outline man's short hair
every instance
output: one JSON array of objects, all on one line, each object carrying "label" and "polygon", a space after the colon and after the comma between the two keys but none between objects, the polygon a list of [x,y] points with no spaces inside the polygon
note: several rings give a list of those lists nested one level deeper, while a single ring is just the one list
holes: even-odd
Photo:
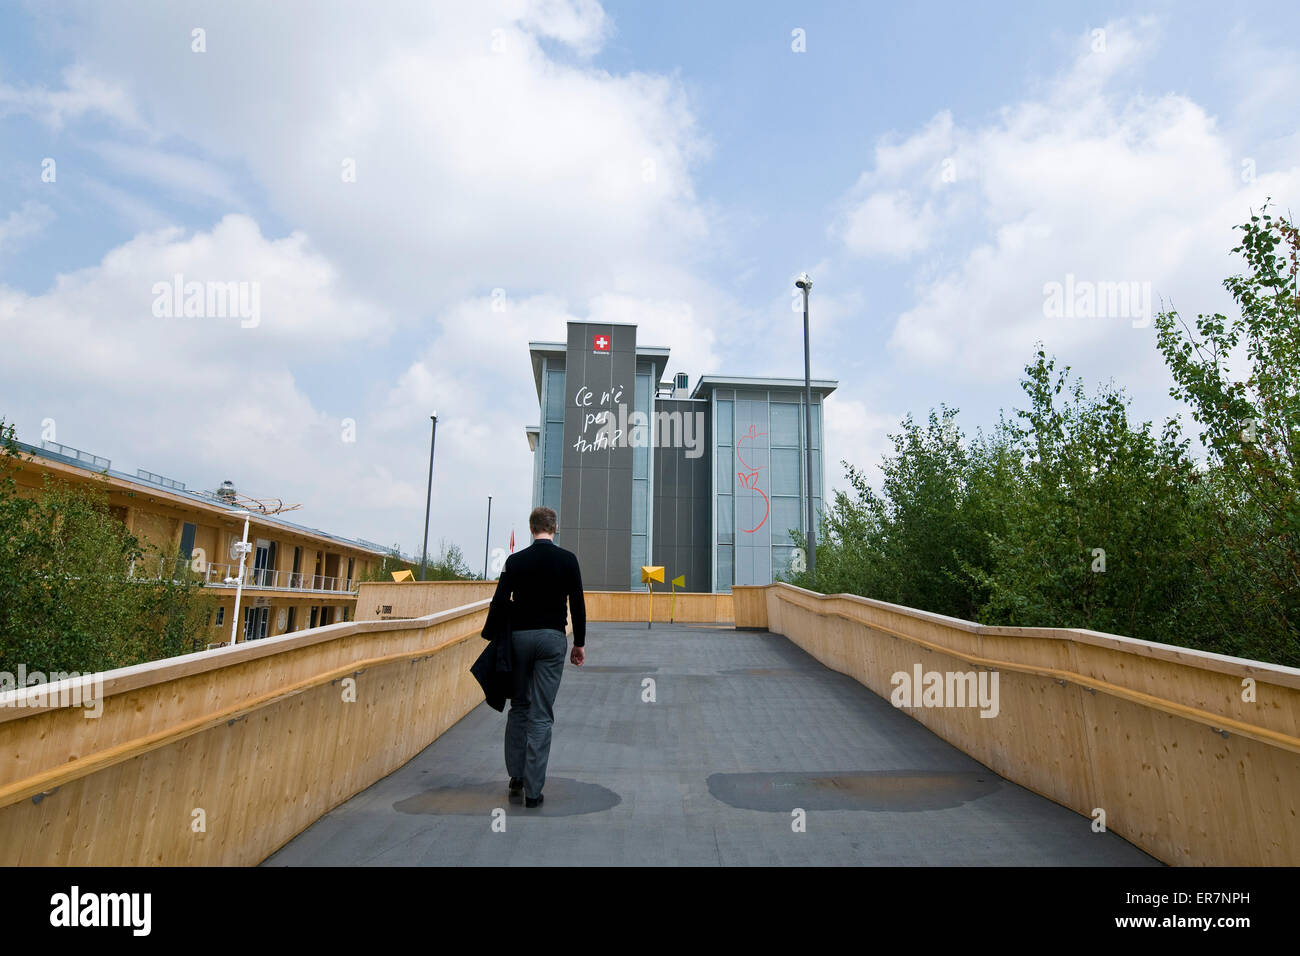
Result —
[{"label": "man's short hair", "polygon": [[555,511],[548,507],[540,506],[533,509],[530,514],[529,521],[530,532],[535,535],[541,533],[554,534],[557,529],[557,516]]}]

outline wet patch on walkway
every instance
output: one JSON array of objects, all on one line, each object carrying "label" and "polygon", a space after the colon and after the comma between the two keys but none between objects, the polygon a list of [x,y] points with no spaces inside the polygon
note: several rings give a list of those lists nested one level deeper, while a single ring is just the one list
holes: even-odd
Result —
[{"label": "wet patch on walkway", "polygon": [[653,673],[658,671],[658,667],[650,665],[605,665],[601,666],[591,665],[585,665],[581,668],[581,672],[588,673],[637,674]]},{"label": "wet patch on walkway", "polygon": [[706,783],[712,796],[734,808],[787,813],[793,809],[914,812],[953,808],[989,795],[1001,787],[1003,780],[991,772],[874,771],[827,774],[787,772],[783,773],[719,773],[711,775]]},{"label": "wet patch on walkway", "polygon": [[488,782],[474,781],[460,785],[432,789],[393,803],[393,809],[405,814],[486,816],[498,808],[504,808],[511,815],[562,817],[602,812],[621,804],[621,796],[599,784],[578,781],[570,778],[548,776],[543,793],[544,801],[540,808],[526,809],[522,800],[509,801],[506,781],[502,779]]}]

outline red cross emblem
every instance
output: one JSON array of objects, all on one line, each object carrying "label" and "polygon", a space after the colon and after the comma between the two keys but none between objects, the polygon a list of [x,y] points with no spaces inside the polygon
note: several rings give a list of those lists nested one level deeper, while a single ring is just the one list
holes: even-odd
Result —
[{"label": "red cross emblem", "polygon": [[595,351],[602,351],[606,352],[610,351],[610,341],[608,337],[600,334],[594,335],[593,343]]}]

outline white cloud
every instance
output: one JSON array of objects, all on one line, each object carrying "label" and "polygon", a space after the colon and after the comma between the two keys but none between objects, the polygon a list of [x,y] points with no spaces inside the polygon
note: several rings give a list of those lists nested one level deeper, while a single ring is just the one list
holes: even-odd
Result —
[{"label": "white cloud", "polygon": [[[43,418],[54,418],[60,440],[135,466],[172,474],[193,486],[213,487],[228,476],[256,493],[309,502],[334,519],[331,530],[357,529],[361,516],[340,507],[331,488],[363,480],[371,465],[361,460],[346,464],[338,417],[315,405],[289,368],[304,361],[346,362],[350,349],[381,341],[388,322],[382,312],[357,300],[340,288],[332,267],[313,252],[302,235],[267,240],[246,216],[228,216],[207,232],[185,236],[177,228],[141,235],[111,250],[97,265],[59,276],[48,291],[31,296],[0,285],[0,331],[7,345],[0,353],[0,375],[6,416],[18,424],[20,438],[33,439]],[[255,282],[262,286],[262,317],[257,327],[242,327],[239,318],[160,318],[153,313],[154,284],[180,273],[188,280]]]},{"label": "white cloud", "polygon": [[941,220],[930,202],[916,202],[907,191],[899,190],[890,192],[877,192],[870,195],[848,213],[842,226],[842,240],[847,248],[858,255],[906,258],[928,247]]},{"label": "white cloud", "polygon": [[0,252],[9,251],[26,238],[39,234],[54,220],[55,215],[49,207],[36,201],[26,200],[19,209],[13,211],[0,222]]},{"label": "white cloud", "polygon": [[93,150],[116,170],[147,183],[154,190],[165,191],[173,196],[192,201],[196,198],[227,209],[241,209],[245,207],[229,177],[218,167],[199,159],[155,148],[134,146],[115,142],[103,141],[92,145]]},{"label": "white cloud", "polygon": [[637,324],[638,344],[670,347],[670,364],[666,374],[672,375],[675,370],[688,371],[693,381],[699,375],[718,370],[717,335],[689,300],[649,300],[621,294],[602,294],[591,299],[585,320],[594,321]]},{"label": "white cloud", "polygon": [[582,55],[590,55],[597,52],[611,29],[611,24],[597,0],[542,0],[535,2],[520,1],[512,4],[512,15],[523,27],[537,34],[566,44]]},{"label": "white cloud", "polygon": [[825,408],[826,424],[826,492],[828,505],[834,502],[834,489],[848,490],[847,473],[841,463],[846,461],[862,470],[871,484],[878,488],[881,477],[879,465],[883,455],[894,450],[888,434],[897,430],[902,414],[888,414],[872,410],[865,401],[834,392],[827,400]]},{"label": "white cloud", "polygon": [[873,169],[863,173],[859,180],[858,189],[865,189],[893,182],[905,176],[912,176],[919,170],[929,170],[929,186],[936,189],[941,182],[941,160],[951,154],[954,144],[954,121],[950,111],[944,110],[939,113],[923,128],[912,136],[900,137],[896,134],[884,138],[875,149]]},{"label": "white cloud", "polygon": [[1077,59],[1037,97],[1004,109],[984,125],[954,126],[944,113],[906,140],[877,153],[878,166],[862,176],[874,191],[859,209],[864,220],[926,222],[932,229],[903,230],[892,246],[851,230],[843,237],[849,252],[900,252],[921,248],[937,226],[924,218],[926,208],[899,199],[910,189],[935,194],[934,162],[946,151],[956,158],[957,180],[947,186],[954,201],[935,200],[934,214],[941,222],[947,271],[916,270],[913,302],[898,314],[889,343],[898,358],[920,369],[938,369],[971,382],[1011,379],[1026,361],[1035,341],[1126,382],[1155,386],[1164,379],[1150,326],[1150,315],[1066,319],[1044,316],[1044,286],[1055,281],[1147,283],[1156,310],[1161,296],[1196,309],[1229,307],[1220,285],[1236,235],[1231,230],[1268,196],[1293,196],[1300,185],[1300,153],[1250,183],[1242,182],[1240,158],[1213,115],[1188,97],[1172,93],[1150,96],[1130,87],[1116,90],[1117,80],[1155,41],[1151,22],[1107,24],[1105,52],[1094,52],[1085,36]]},{"label": "white cloud", "polygon": [[[339,6],[323,17],[314,4],[228,5],[206,9],[207,53],[194,54],[188,45],[192,14],[167,4],[110,11],[86,4],[83,20],[69,27],[88,68],[128,90],[155,139],[185,142],[185,152],[221,160],[253,177],[278,215],[311,236],[322,250],[403,317],[503,286],[518,296],[546,287],[584,298],[618,285],[635,294],[655,294],[640,274],[676,262],[708,237],[709,215],[696,201],[690,170],[708,152],[683,86],[674,78],[643,73],[611,74],[585,62],[611,32],[603,10],[594,2],[500,0],[448,8],[424,3],[405,4],[380,21],[365,6]],[[198,186],[211,196],[226,185],[205,178]],[[355,182],[344,182],[344,162],[355,163]]]},{"label": "white cloud", "polygon": [[64,86],[60,89],[50,89],[40,86],[19,87],[0,82],[0,117],[12,114],[30,115],[55,130],[62,129],[68,121],[95,114],[105,116],[128,128],[141,129],[144,125],[129,95],[123,87],[91,72],[82,65],[73,65],[63,72]]},{"label": "white cloud", "polygon": [[[343,5],[323,16],[315,3],[220,4],[196,13],[163,2],[113,10],[85,2],[56,31],[78,58],[64,90],[0,88],[0,110],[23,110],[56,125],[93,114],[117,118],[123,133],[97,128],[89,145],[113,176],[90,176],[87,188],[141,231],[94,266],[63,276],[45,295],[27,296],[0,287],[0,316],[16,347],[0,365],[19,398],[6,403],[26,428],[53,414],[70,443],[90,434],[132,463],[214,484],[224,478],[307,505],[302,521],[415,549],[422,520],[430,411],[439,411],[432,539],[481,540],[480,498],[495,487],[494,517],[528,513],[532,464],[523,429],[537,418],[527,340],[563,337],[567,318],[639,322],[644,343],[669,345],[695,375],[714,363],[715,330],[725,321],[717,293],[690,273],[691,254],[709,239],[710,213],[696,199],[691,171],[708,152],[684,87],[674,76],[603,71],[589,64],[613,30],[602,8],[591,0],[498,0],[454,7],[418,1],[390,8],[383,19],[364,6]],[[262,317],[256,329],[214,319],[158,319],[150,314],[153,286],[179,273],[185,280],[258,282]],[[210,229],[153,228],[166,213],[122,188],[134,179],[151,199],[160,193],[242,212],[243,197],[266,201],[260,222],[284,222],[287,235],[272,239],[251,215],[228,215]],[[341,418],[356,420],[356,444],[339,442]],[[204,27],[208,52],[191,52],[190,30]],[[493,289],[503,289],[507,311],[493,311]],[[355,163],[355,182],[344,181],[345,162]]]}]

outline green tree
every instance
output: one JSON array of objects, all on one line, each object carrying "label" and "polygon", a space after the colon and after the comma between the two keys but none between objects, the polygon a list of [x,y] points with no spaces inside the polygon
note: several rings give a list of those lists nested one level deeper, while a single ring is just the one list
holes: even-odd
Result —
[{"label": "green tree", "polygon": [[1007,453],[1021,462],[1003,505],[1009,518],[1001,531],[989,535],[991,555],[980,555],[985,569],[973,566],[972,573],[987,589],[988,597],[978,616],[981,621],[1026,626],[1075,626],[1157,640],[1181,637],[1173,614],[1195,582],[1186,553],[1194,531],[1190,518],[1194,467],[1173,419],[1157,433],[1150,422],[1131,426],[1124,392],[1110,384],[1092,396],[1040,350],[1022,382],[1030,407],[1016,412],[1021,425],[1007,427]]},{"label": "green tree", "polygon": [[1176,382],[1170,393],[1189,404],[1208,454],[1201,518],[1209,531],[1194,554],[1208,584],[1207,609],[1221,627],[1247,631],[1253,642],[1265,646],[1274,660],[1300,664],[1300,380],[1300,292],[1297,287],[1300,235],[1292,222],[1269,214],[1268,205],[1241,226],[1242,240],[1232,251],[1244,257],[1248,270],[1223,281],[1239,308],[1240,317],[1197,314],[1194,330],[1172,309],[1160,313],[1156,320],[1158,346]]},{"label": "green tree", "polygon": [[[846,461],[849,483],[822,516],[814,586],[823,592],[844,591],[983,622],[1023,626],[1081,627],[1295,666],[1300,664],[1300,367],[1300,235],[1292,222],[1269,215],[1266,208],[1240,228],[1247,271],[1224,281],[1242,313],[1238,319],[1198,315],[1193,330],[1172,309],[1157,316],[1157,344],[1176,382],[1171,394],[1190,405],[1208,458],[1198,463],[1177,421],[1133,424],[1124,390],[1108,383],[1092,395],[1039,348],[1022,381],[1028,405],[965,446],[946,407],[920,427],[908,416],[881,466],[883,478],[879,493]],[[805,571],[790,580],[811,587]]]},{"label": "green tree", "polygon": [[[960,617],[973,617],[983,602],[983,588],[974,571],[984,568],[989,534],[1001,526],[1000,516],[991,508],[993,488],[985,476],[994,474],[1002,458],[995,443],[980,437],[967,449],[964,436],[956,424],[956,411],[941,406],[922,427],[907,415],[899,433],[890,436],[895,450],[882,461],[882,492],[875,492],[860,469],[844,462],[852,494],[837,491],[834,502],[822,517],[818,539],[815,588],[864,594],[878,599]],[[809,586],[807,571],[792,575],[792,583]],[[795,535],[796,546],[804,543]]]}]

